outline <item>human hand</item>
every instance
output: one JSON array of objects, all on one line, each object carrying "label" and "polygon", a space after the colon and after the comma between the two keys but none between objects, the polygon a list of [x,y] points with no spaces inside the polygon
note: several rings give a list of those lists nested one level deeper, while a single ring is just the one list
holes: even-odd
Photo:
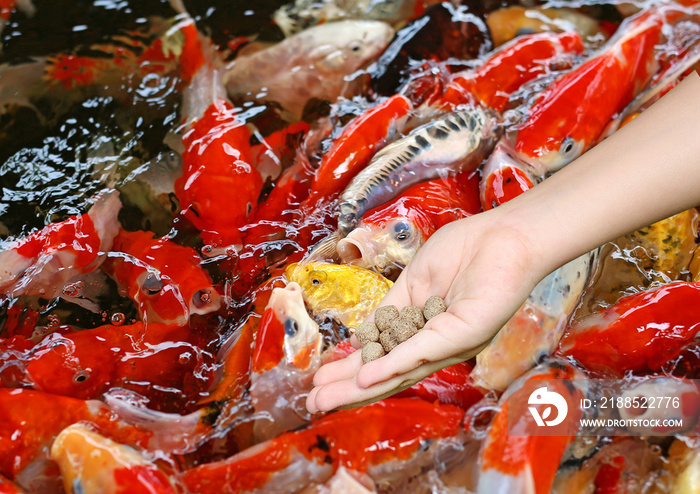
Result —
[{"label": "human hand", "polygon": [[[400,309],[408,304],[423,307],[429,296],[438,295],[445,299],[447,311],[430,319],[422,330],[381,358],[363,365],[360,352],[355,352],[344,359],[321,366],[314,377],[314,386],[307,399],[307,407],[311,412],[326,411],[341,407],[358,406],[377,401],[407,388],[438,370],[473,357],[486,345],[521,305],[549,268],[539,261],[538,248],[534,239],[513,227],[507,227],[498,219],[501,212],[497,209],[454,222],[442,228],[433,235],[404,270],[379,306],[394,305]],[[357,340],[352,336],[353,346],[359,347]],[[367,320],[373,320],[373,313]]]}]

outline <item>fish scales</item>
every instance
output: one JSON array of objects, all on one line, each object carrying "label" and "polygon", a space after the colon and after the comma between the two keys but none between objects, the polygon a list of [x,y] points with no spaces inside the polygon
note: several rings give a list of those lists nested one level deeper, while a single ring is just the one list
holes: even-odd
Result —
[{"label": "fish scales", "polygon": [[476,168],[492,149],[501,132],[501,126],[495,114],[488,109],[475,108],[452,113],[416,129],[404,138],[389,145],[376,154],[368,166],[355,177],[342,194],[337,208],[339,215],[338,223],[341,236],[347,235],[356,225],[365,212],[387,202],[414,184],[441,176]]}]

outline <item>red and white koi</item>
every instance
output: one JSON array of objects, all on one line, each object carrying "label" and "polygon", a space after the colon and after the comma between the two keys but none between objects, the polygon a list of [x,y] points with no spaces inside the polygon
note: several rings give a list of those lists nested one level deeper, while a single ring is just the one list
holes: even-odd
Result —
[{"label": "red and white koi", "polygon": [[44,298],[51,298],[62,296],[66,285],[97,269],[105,259],[105,252],[111,250],[114,239],[120,227],[117,216],[121,206],[118,193],[114,191],[98,195],[89,211],[85,214],[73,216],[62,222],[49,225],[24,237],[6,244],[0,253],[0,290],[7,295],[14,297],[22,295],[38,295]]},{"label": "red and white koi", "polygon": [[254,446],[222,461],[197,466],[182,475],[182,480],[190,492],[200,494],[212,493],[295,492],[311,484],[325,482],[341,467],[367,474],[376,481],[402,474],[419,473],[421,468],[433,463],[435,454],[443,447],[463,443],[461,423],[465,412],[458,407],[447,405],[436,405],[417,399],[387,399],[380,402],[354,409],[342,410],[326,416],[299,430],[287,433]]},{"label": "red and white koi", "polygon": [[201,257],[194,249],[176,244],[165,237],[156,240],[151,232],[127,232],[123,229],[115,239],[113,249],[104,268],[127,293],[137,306],[140,316],[145,323],[160,322],[185,326],[192,314],[204,315],[217,310],[221,307],[222,297],[213,286],[209,274],[201,268]]},{"label": "red and white koi", "polygon": [[512,380],[516,379],[554,351],[579,300],[591,269],[597,255],[595,251],[569,262],[546,277],[536,286],[524,304],[497,334],[484,350],[478,354],[472,376],[476,385],[488,389],[504,390]]},{"label": "red and white koi", "polygon": [[256,337],[252,361],[250,395],[251,402],[256,412],[266,412],[263,418],[256,420],[255,427],[255,435],[258,441],[276,437],[280,432],[293,429],[310,421],[311,417],[305,407],[306,396],[311,389],[313,375],[321,364],[321,346],[323,341],[319,330],[319,326],[308,314],[305,307],[301,287],[296,283],[291,282],[284,288],[275,288],[262,318]]},{"label": "red and white koi", "polygon": [[[583,395],[582,391],[566,385],[564,379],[582,379],[582,373],[568,363],[549,361],[524,375],[517,388],[511,387],[501,400],[500,409],[493,420],[482,444],[479,456],[480,472],[477,489],[478,494],[491,494],[495,492],[530,494],[548,494],[566,449],[573,440],[577,429],[580,410],[567,404],[578,404]],[[537,424],[529,409],[532,404],[536,407],[543,404],[557,407],[557,415],[548,420],[552,425],[548,431],[557,431],[557,435],[537,435]],[[548,399],[547,392],[554,396],[558,393],[560,404]],[[543,415],[547,419],[547,411],[535,410]],[[565,419],[558,423],[562,416],[565,412]]]},{"label": "red and white koi", "polygon": [[388,203],[366,212],[355,228],[337,243],[337,252],[343,264],[353,264],[381,272],[393,267],[404,268],[429,237],[438,229],[448,223],[479,212],[478,188],[479,178],[477,172],[465,172],[455,176],[427,181],[413,186],[394,200]]}]

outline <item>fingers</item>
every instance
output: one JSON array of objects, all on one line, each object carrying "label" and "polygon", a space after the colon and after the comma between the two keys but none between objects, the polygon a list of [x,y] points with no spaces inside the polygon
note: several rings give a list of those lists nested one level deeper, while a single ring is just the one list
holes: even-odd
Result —
[{"label": "fingers", "polygon": [[422,379],[442,368],[460,362],[456,359],[451,360],[425,364],[405,375],[398,376],[369,388],[359,388],[353,378],[330,383],[322,386],[313,388],[307,399],[307,409],[313,413],[347,407],[356,407],[378,401],[406,389]]},{"label": "fingers", "polygon": [[[478,331],[471,327],[465,320],[450,312],[445,312],[434,317],[415,335],[397,346],[387,356],[360,366],[357,375],[357,385],[361,388],[368,388],[382,382],[410,372],[429,362],[438,362],[453,358],[463,361],[475,355],[494,335],[490,332]],[[492,332],[494,333],[501,327],[499,326]]]},{"label": "fingers", "polygon": [[362,359],[360,351],[356,351],[344,358],[321,366],[315,374],[313,380],[314,386],[321,386],[328,383],[345,380],[354,377],[362,366]]}]

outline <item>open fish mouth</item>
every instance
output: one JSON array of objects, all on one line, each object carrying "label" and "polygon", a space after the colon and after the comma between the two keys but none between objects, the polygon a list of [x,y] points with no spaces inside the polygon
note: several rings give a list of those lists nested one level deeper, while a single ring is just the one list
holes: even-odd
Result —
[{"label": "open fish mouth", "polygon": [[357,239],[348,236],[338,241],[336,248],[341,261],[344,264],[350,264],[369,269],[373,268],[373,265],[370,253],[365,244]]}]

